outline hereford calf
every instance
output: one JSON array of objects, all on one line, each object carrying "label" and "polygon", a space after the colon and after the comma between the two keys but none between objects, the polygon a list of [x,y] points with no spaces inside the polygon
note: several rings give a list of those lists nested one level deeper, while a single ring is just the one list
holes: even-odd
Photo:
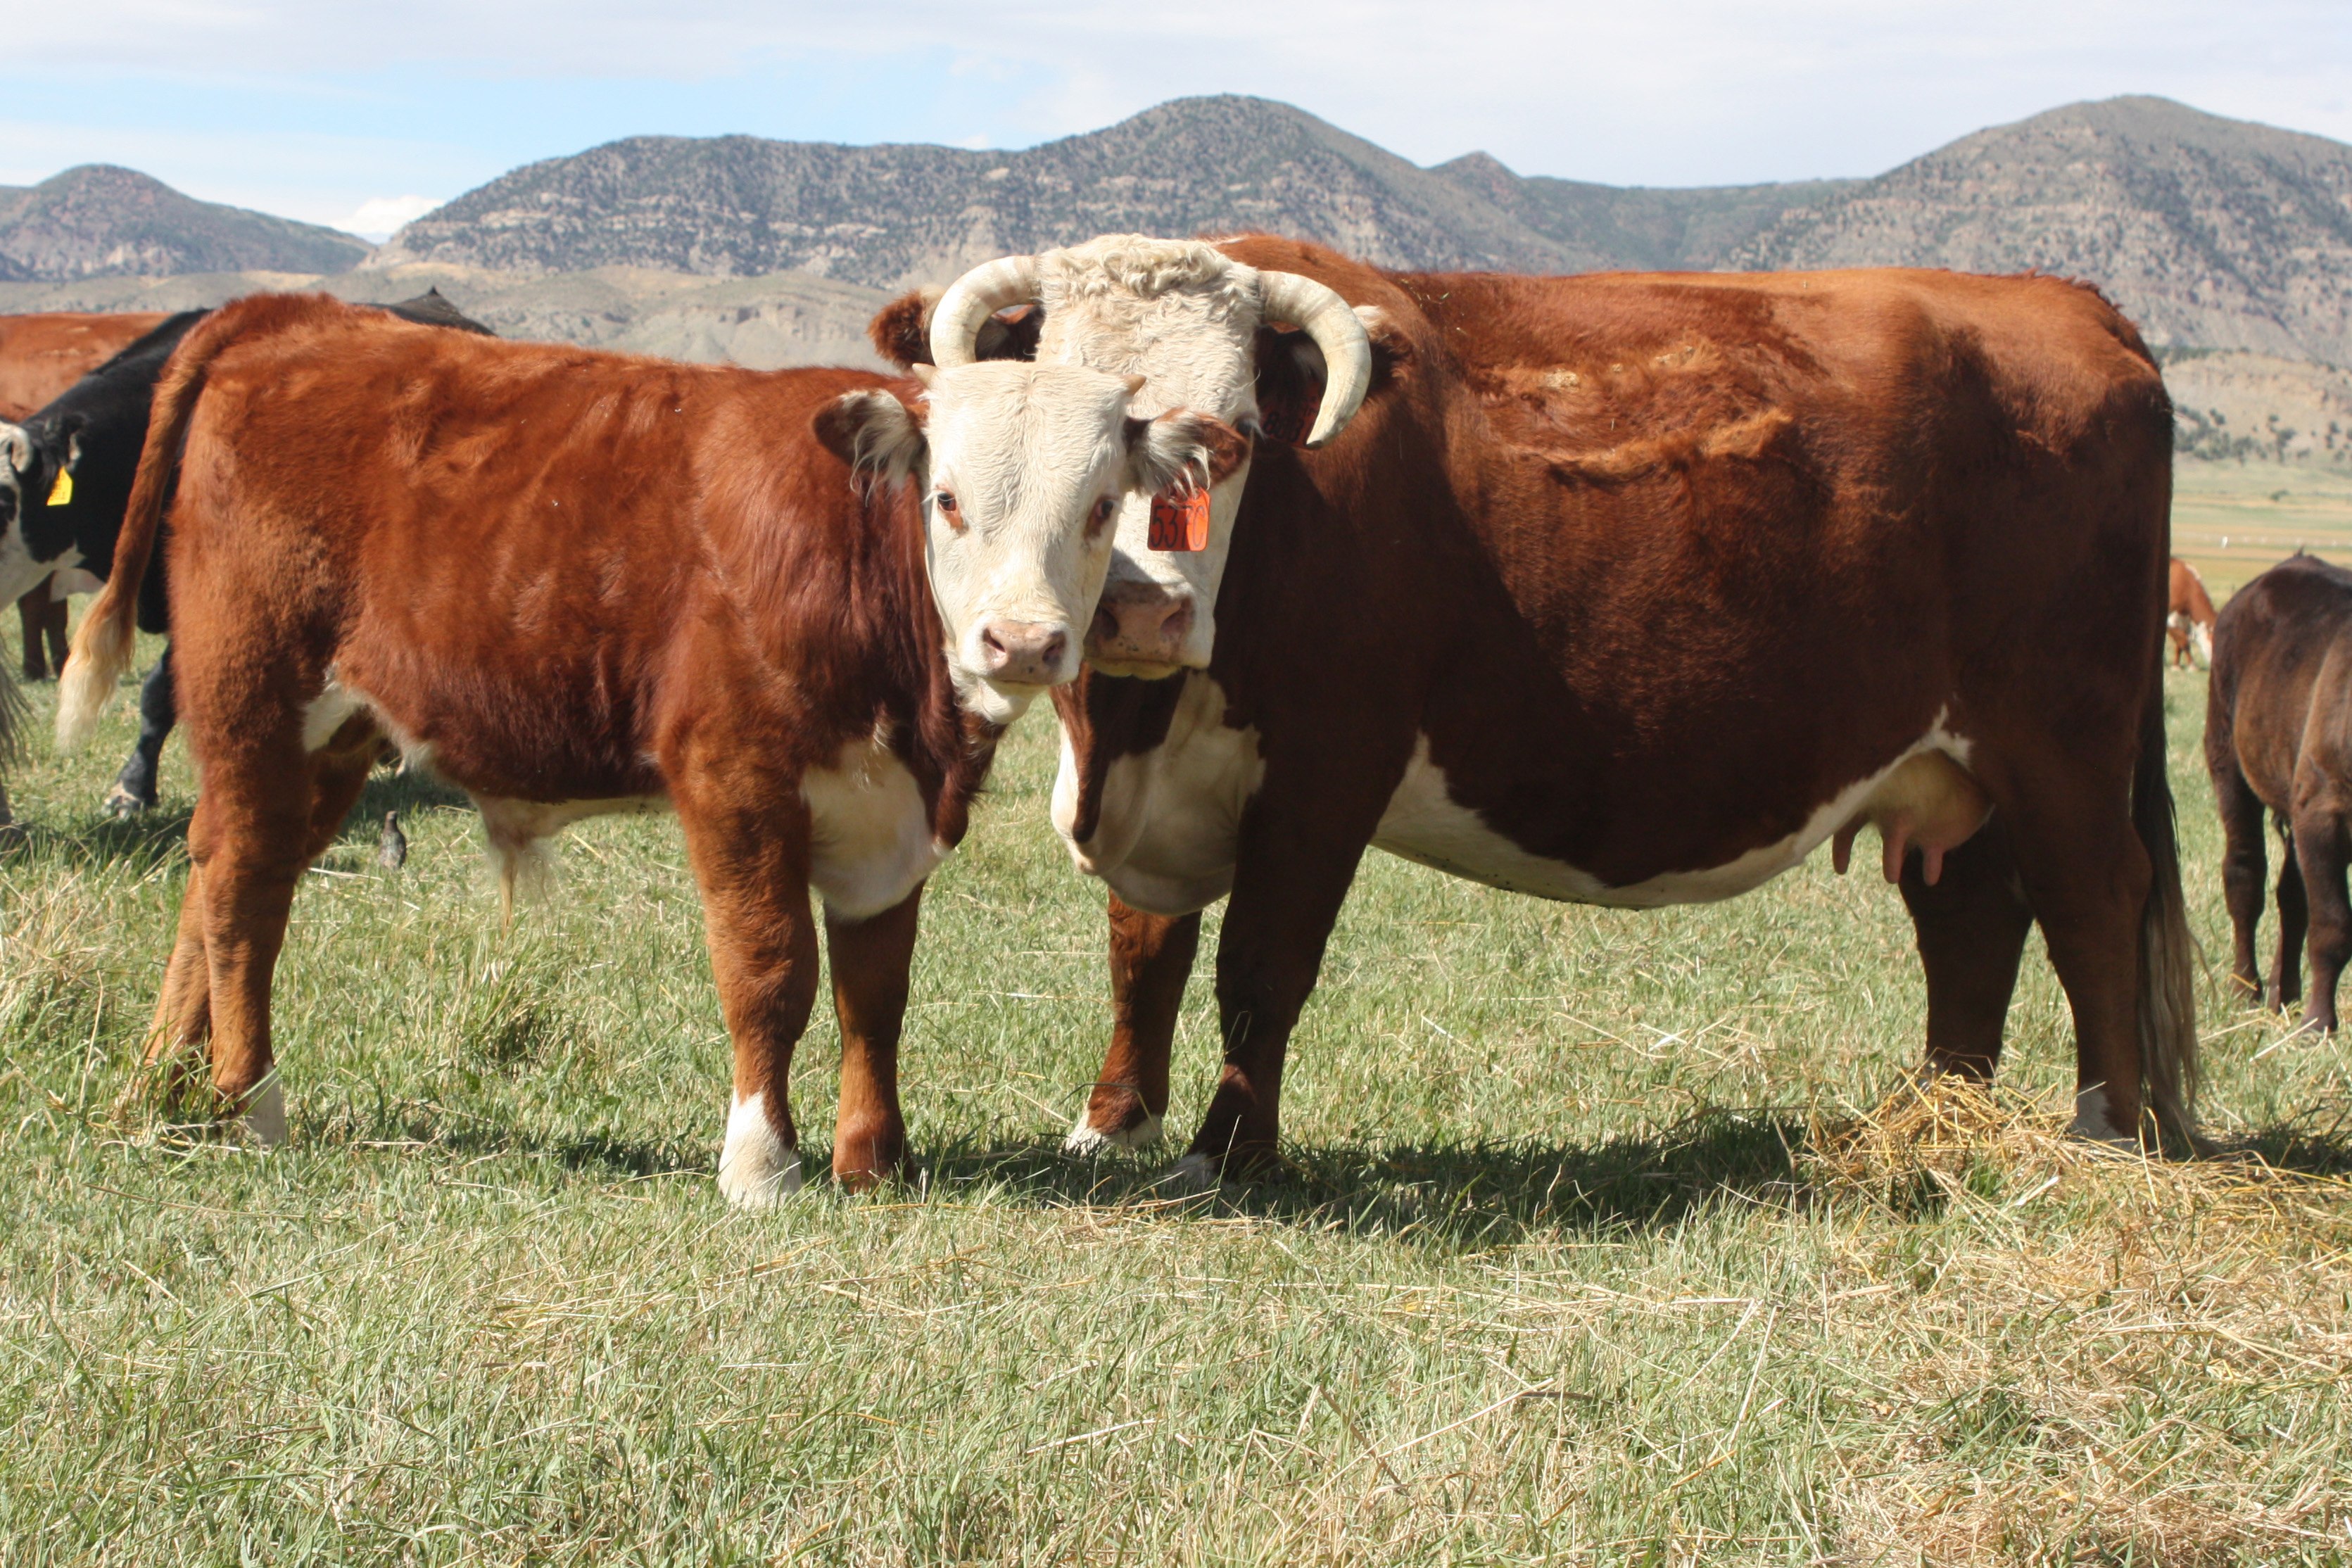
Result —
[{"label": "hereford calf", "polygon": [[922,881],[960,838],[998,735],[1036,693],[1074,675],[1123,490],[1176,486],[1238,437],[1192,416],[1131,420],[1129,382],[1098,372],[1003,363],[929,374],[925,387],[858,372],[693,366],[432,331],[315,297],[260,296],[226,308],[192,331],[163,375],[110,580],[78,636],[60,704],[60,741],[82,738],[130,659],[133,602],[172,491],[171,607],[180,705],[201,777],[188,886],[148,1053],[171,1083],[187,1087],[194,1055],[208,1051],[214,1106],[264,1142],[286,1134],[268,1035],[270,978],[297,881],[335,836],[387,742],[474,795],[506,888],[536,839],[582,817],[659,804],[677,811],[703,896],[714,971],[735,1048],[734,1091],[719,1183],[735,1203],[764,1203],[799,1184],[796,1135],[785,1099],[790,1055],[813,1005],[818,952],[808,889],[823,895],[845,1053],[835,1173],[858,1182],[891,1172],[904,1152],[894,1066]]}]

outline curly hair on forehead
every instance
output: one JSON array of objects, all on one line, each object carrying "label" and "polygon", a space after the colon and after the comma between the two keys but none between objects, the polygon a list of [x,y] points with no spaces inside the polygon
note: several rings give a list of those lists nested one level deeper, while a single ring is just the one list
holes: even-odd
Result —
[{"label": "curly hair on forehead", "polygon": [[1202,241],[1164,239],[1140,235],[1105,236],[1078,246],[1045,252],[1038,257],[1041,287],[1049,310],[1055,299],[1077,299],[1120,293],[1147,297],[1179,291],[1228,295],[1233,305],[1255,300],[1255,271]]}]

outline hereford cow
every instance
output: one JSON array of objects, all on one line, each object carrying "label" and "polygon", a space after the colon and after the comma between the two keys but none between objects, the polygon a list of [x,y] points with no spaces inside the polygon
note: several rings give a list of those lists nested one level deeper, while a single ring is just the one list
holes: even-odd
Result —
[{"label": "hereford cow", "polygon": [[[2301,1020],[2304,1027],[2335,1031],[2338,979],[2352,951],[2352,904],[2347,894],[2347,849],[2352,849],[2352,573],[2300,552],[2239,589],[2219,617],[2205,729],[2206,759],[2225,834],[2223,881],[2233,930],[2233,978],[2244,995],[2283,1011],[2303,994],[2300,970],[2307,929],[2312,981]],[[2264,811],[2282,833],[2283,856],[2276,890],[2281,931],[2266,994],[2258,972],[2254,942],[2265,899]]]},{"label": "hereford cow", "polygon": [[[1054,814],[1079,865],[1112,887],[1112,1052],[1071,1141],[1079,1150],[1156,1137],[1166,1102],[1169,1047],[1203,905],[1230,894],[1216,964],[1224,1068],[1182,1172],[1197,1178],[1275,1157],[1283,1054],[1360,855],[1370,845],[1487,884],[1553,899],[1642,908],[1735,896],[1872,826],[1914,919],[1927,979],[1927,1059],[1937,1070],[1990,1075],[2028,927],[2041,924],[2078,1027],[2077,1130],[2104,1140],[2190,1125],[2196,1047],[2157,664],[2168,534],[2171,421],[2160,377],[2133,327],[2086,286],[1918,271],[1542,279],[1382,272],[1308,245],[1254,237],[1207,246],[1124,238],[992,266],[940,302],[929,344],[939,364],[964,363],[983,311],[1041,301],[1037,359],[1144,373],[1147,407],[1165,365],[1185,400],[1261,433],[1199,551],[1155,551],[1150,518],[1129,507],[1079,685],[1056,696],[1066,737]],[[1326,451],[1292,451],[1265,434],[1300,426],[1318,354],[1230,300],[1269,269],[1328,285],[1372,330],[1375,377],[1360,412]],[[876,325],[903,351],[904,304]]]},{"label": "hereford cow", "polygon": [[2213,657],[2213,630],[2217,618],[2215,608],[2200,574],[2193,568],[2175,556],[2169,563],[2168,602],[2166,627],[2175,668],[2188,668],[2193,660],[2197,667],[2210,668]]},{"label": "hereford cow", "polygon": [[[6,457],[7,482],[32,499],[12,542],[23,548],[20,573],[80,565],[102,579],[109,573],[148,420],[154,385],[173,350],[207,311],[192,310],[171,317],[60,394],[26,421],[16,437],[0,426],[0,456]],[[160,752],[175,721],[169,647],[142,687],[140,735],[105,800],[110,811],[127,816],[153,806]],[[465,316],[434,289],[410,300],[381,307],[405,321],[486,335],[490,330]],[[139,600],[141,629],[167,631],[165,555],[157,553]],[[9,578],[5,546],[0,546],[0,585]]]},{"label": "hereford cow", "polygon": [[1040,689],[1070,678],[1106,567],[1121,490],[1178,488],[1241,440],[1209,419],[1129,417],[1131,382],[1085,369],[992,363],[899,383],[862,372],[694,366],[425,330],[315,296],[260,296],[226,307],[189,332],[162,379],[111,578],[78,634],[59,706],[60,742],[83,737],[130,658],[136,598],[171,489],[175,678],[202,786],[189,837],[192,867],[149,1059],[185,1087],[192,1053],[208,1048],[213,1104],[265,1142],[286,1132],[269,1041],[269,982],[296,882],[338,831],[385,742],[474,795],[505,888],[537,839],[584,816],[665,805],[677,813],[704,900],[714,970],[735,1049],[734,1092],[719,1184],[735,1203],[765,1203],[799,1183],[786,1069],[814,999],[817,955],[808,889],[823,895],[845,1053],[835,1172],[857,1182],[891,1171],[904,1149],[894,1062],[922,881],[958,840],[999,732]]}]

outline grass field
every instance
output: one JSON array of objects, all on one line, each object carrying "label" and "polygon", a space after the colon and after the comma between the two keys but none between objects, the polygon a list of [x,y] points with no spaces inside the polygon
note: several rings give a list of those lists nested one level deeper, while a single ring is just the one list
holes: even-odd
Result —
[{"label": "grass field", "polygon": [[2185,462],[2176,466],[2175,552],[2199,569],[2217,604],[2247,581],[2301,547],[2340,564],[2352,564],[2352,475],[2315,466]]},{"label": "grass field", "polygon": [[[268,1157],[108,1117],[152,1003],[181,886],[190,774],[175,742],[153,821],[110,825],[93,807],[131,731],[126,700],[86,759],[38,755],[10,784],[30,839],[0,863],[0,1092],[11,1172],[0,1184],[0,1559],[47,1563],[2312,1563],[2352,1562],[2352,1097],[2346,1051],[2203,994],[2209,1129],[2248,1156],[2176,1165],[2093,1153],[2057,1136],[2074,1070],[2065,1009],[2038,945],[2029,959],[1998,1102],[1924,1104],[1903,1088],[1922,1038],[1922,988],[1898,897],[1812,862],[1744,902],[1650,915],[1547,906],[1370,857],[1294,1047],[1286,1100],[1293,1178],[1177,1203],[1148,1184],[1161,1160],[1076,1163],[1056,1151],[1097,1061],[1105,1023],[1100,890],[1072,873],[1045,821],[1052,731],[1041,714],[1017,732],[971,839],[930,891],[904,1074],[920,1177],[905,1190],[856,1198],[820,1183],[773,1215],[730,1215],[712,1183],[730,1060],[674,824],[615,818],[572,837],[562,890],[502,934],[467,808],[426,785],[383,776],[299,901],[276,994],[293,1144]],[[2210,793],[2194,763],[2203,677],[2171,677],[2173,759],[2195,926],[2211,959],[2227,961]],[[1216,1055],[1204,982],[1196,979],[1179,1046],[1175,1129],[1198,1116]],[[838,1047],[821,1017],[793,1089],[820,1168]],[[404,872],[375,867],[373,821],[399,807],[413,844]]]}]

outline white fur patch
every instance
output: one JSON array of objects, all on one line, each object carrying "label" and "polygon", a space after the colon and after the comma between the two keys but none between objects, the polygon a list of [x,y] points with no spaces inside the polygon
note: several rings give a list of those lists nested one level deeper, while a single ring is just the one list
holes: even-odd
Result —
[{"label": "white fur patch", "polygon": [[1164,1134],[1163,1118],[1148,1112],[1133,1128],[1105,1132],[1093,1127],[1083,1110],[1065,1140],[1064,1152],[1074,1155],[1093,1156],[1114,1151],[1129,1151],[1143,1148],[1159,1142]]},{"label": "white fur patch", "polygon": [[643,815],[669,809],[665,796],[631,796],[555,802],[533,802],[507,797],[472,796],[483,826],[486,847],[504,896],[510,900],[518,891],[529,898],[543,892],[552,877],[553,864],[541,841],[579,821],[608,815]]},{"label": "white fur patch", "polygon": [[849,920],[864,919],[897,906],[951,852],[933,836],[931,818],[915,778],[879,736],[845,743],[835,769],[810,771],[801,785],[812,816],[811,879],[833,914]]},{"label": "white fur patch", "polygon": [[2070,1136],[2089,1142],[2127,1147],[2134,1142],[2115,1127],[2109,1116],[2106,1094],[2104,1086],[2077,1091],[2074,1114],[2069,1129]]},{"label": "white fur patch", "polygon": [[1164,742],[1149,752],[1120,757],[1105,772],[1097,834],[1084,846],[1070,841],[1080,788],[1076,755],[1066,734],[1051,812],[1079,870],[1102,878],[1131,907],[1160,915],[1186,914],[1202,909],[1231,890],[1241,814],[1264,780],[1264,763],[1255,729],[1225,727],[1226,696],[1217,681],[1193,671],[1171,678],[1186,682]]},{"label": "white fur patch", "polygon": [[1856,814],[1878,785],[1913,755],[1939,751],[1965,767],[1969,742],[1945,731],[1941,713],[1927,732],[1885,766],[1844,787],[1832,799],[1817,806],[1801,828],[1779,841],[1754,848],[1718,867],[1665,872],[1639,883],[1613,888],[1582,868],[1528,851],[1487,825],[1478,813],[1452,800],[1444,770],[1430,761],[1428,736],[1419,737],[1412,760],[1373,837],[1374,845],[1393,854],[1486,885],[1559,900],[1626,908],[1650,908],[1720,900],[1746,892],[1801,862]]},{"label": "white fur patch", "polygon": [[773,1129],[766,1111],[764,1089],[746,1099],[738,1098],[730,1109],[717,1183],[730,1205],[745,1209],[769,1206],[799,1191],[803,1184],[802,1164],[797,1151],[785,1146]]},{"label": "white fur patch", "polygon": [[1208,1154],[1189,1153],[1169,1169],[1155,1184],[1161,1190],[1175,1194],[1203,1194],[1215,1191],[1222,1182],[1222,1174],[1215,1162]]}]

